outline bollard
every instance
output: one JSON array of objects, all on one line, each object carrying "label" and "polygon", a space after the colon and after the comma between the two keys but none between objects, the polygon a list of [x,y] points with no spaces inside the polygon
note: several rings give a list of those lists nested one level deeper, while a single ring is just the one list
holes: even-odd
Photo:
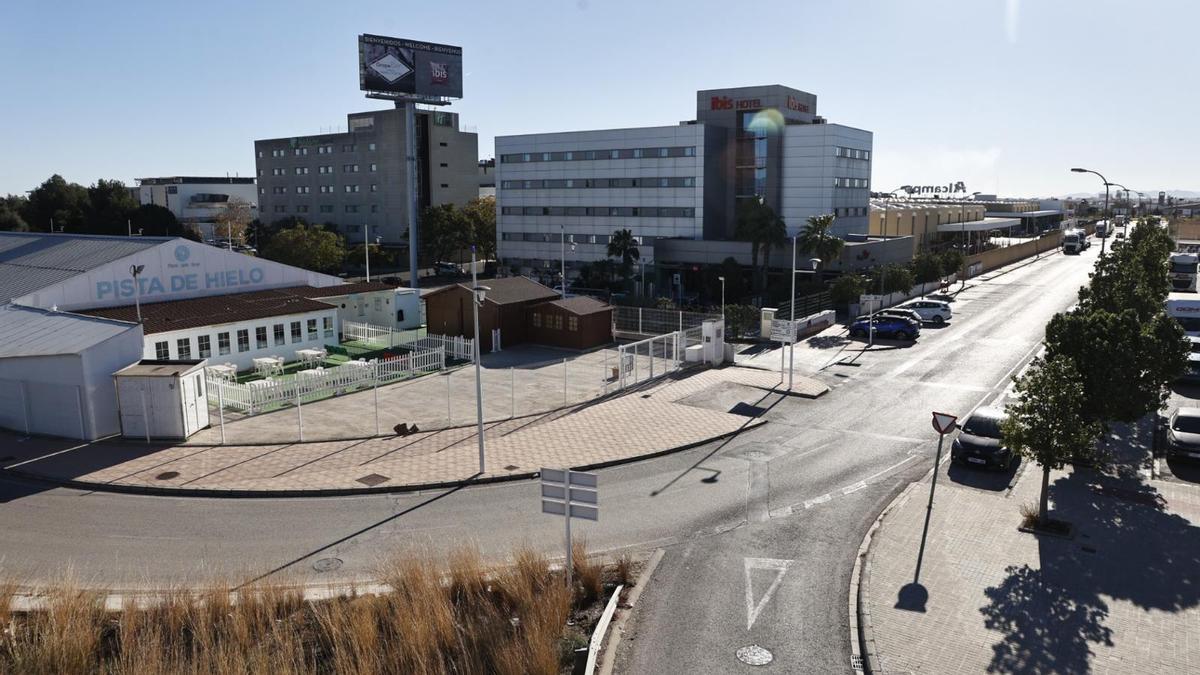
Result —
[{"label": "bollard", "polygon": [[298,423],[298,433],[299,441],[303,442],[304,438],[303,435],[303,425],[301,403],[301,386],[297,378],[296,385],[296,403]]},{"label": "bollard", "polygon": [[566,406],[568,398],[567,393],[567,358],[563,358],[563,405]]},{"label": "bollard", "polygon": [[379,410],[378,389],[379,379],[377,370],[378,366],[377,363],[375,367],[373,387],[375,414],[375,436],[380,436],[380,421]]},{"label": "bollard", "polygon": [[446,371],[447,393],[447,427],[451,427],[451,381],[450,383],[451,371]]},{"label": "bollard", "polygon": [[515,418],[515,368],[510,366],[510,401],[511,403],[510,418]]},{"label": "bollard", "polygon": [[220,384],[217,385],[218,393],[218,410],[220,429],[221,445],[225,445],[226,441],[225,431],[223,403],[223,386]]}]

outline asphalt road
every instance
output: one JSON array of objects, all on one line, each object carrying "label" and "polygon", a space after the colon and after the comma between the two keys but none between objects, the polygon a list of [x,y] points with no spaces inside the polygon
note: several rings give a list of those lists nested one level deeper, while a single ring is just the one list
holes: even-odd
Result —
[{"label": "asphalt road", "polygon": [[[852,559],[865,531],[891,497],[931,468],[936,439],[929,422],[932,409],[963,415],[978,404],[1002,396],[1010,378],[1035,354],[1048,318],[1072,304],[1100,248],[1095,245],[1082,256],[1053,255],[969,282],[954,304],[955,318],[945,329],[927,329],[915,345],[882,344],[864,354],[836,339],[828,347],[828,366],[818,375],[835,389],[816,402],[759,393],[758,405],[770,423],[741,435],[675,455],[600,471],[601,521],[572,527],[595,550],[666,547],[667,554],[642,598],[619,664],[625,672],[731,672],[739,669],[736,649],[753,643],[768,649],[783,672],[850,672],[846,605]],[[524,541],[553,554],[562,549],[562,520],[538,513],[538,487],[531,482],[416,494],[315,499],[237,500],[142,497],[58,489],[0,480],[0,577],[31,583],[69,574],[84,582],[122,589],[212,578],[242,580],[266,575],[283,580],[318,581],[369,577],[382,558],[406,549],[444,550],[473,540],[485,554],[499,556]],[[732,386],[693,404],[726,410],[750,392]],[[333,571],[317,572],[313,563],[332,557],[342,562]]]}]

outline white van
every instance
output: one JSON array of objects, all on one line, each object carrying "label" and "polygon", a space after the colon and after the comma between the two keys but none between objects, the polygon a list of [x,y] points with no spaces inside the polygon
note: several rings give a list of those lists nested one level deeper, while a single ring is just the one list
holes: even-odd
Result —
[{"label": "white van", "polygon": [[1168,295],[1165,308],[1167,314],[1178,321],[1188,336],[1200,336],[1200,296],[1195,293],[1181,293],[1173,292]]}]

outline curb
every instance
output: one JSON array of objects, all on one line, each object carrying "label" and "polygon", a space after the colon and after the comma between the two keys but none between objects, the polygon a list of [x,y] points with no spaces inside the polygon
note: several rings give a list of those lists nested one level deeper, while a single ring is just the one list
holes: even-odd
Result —
[{"label": "curb", "polygon": [[612,675],[616,664],[617,650],[624,634],[624,629],[630,619],[637,602],[665,554],[665,549],[657,548],[651,556],[645,567],[627,596],[623,607],[618,604],[619,609],[627,609],[610,624],[607,638],[601,649],[599,663],[597,670],[601,675]]},{"label": "curb", "polygon": [[885,517],[897,506],[908,498],[910,492],[923,482],[923,478],[911,483],[882,510],[866,533],[856,554],[851,576],[848,600],[848,615],[850,628],[851,664],[855,673],[882,673],[874,637],[869,604],[871,563],[868,557],[875,533],[879,530]]},{"label": "curb", "polygon": [[[57,478],[34,473],[4,468],[0,470],[0,477],[12,477],[24,480],[87,491],[151,496],[252,499],[257,498],[299,498],[332,497],[419,492],[430,490],[450,489],[530,479],[539,476],[538,471],[532,471],[479,478],[398,485],[355,488],[256,490],[158,487],[122,484],[101,483]],[[732,431],[682,445],[635,456],[575,466],[570,469],[581,471],[601,469],[658,457],[686,450],[736,435],[766,423],[764,419],[753,419],[743,426]]]}]

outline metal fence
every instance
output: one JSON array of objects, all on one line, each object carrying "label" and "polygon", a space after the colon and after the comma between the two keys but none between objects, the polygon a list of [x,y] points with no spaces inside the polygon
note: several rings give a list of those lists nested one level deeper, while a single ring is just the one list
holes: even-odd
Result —
[{"label": "metal fence", "polygon": [[690,341],[700,342],[701,329],[697,327],[689,330],[671,332],[619,346],[617,359],[618,367],[617,383],[621,389],[666,375],[679,369],[684,361],[684,352]]},{"label": "metal fence", "polygon": [[654,336],[699,327],[704,321],[721,319],[721,315],[686,311],[624,306],[615,306],[613,313],[613,328],[615,332],[631,333]]},{"label": "metal fence", "polygon": [[834,308],[829,291],[825,291],[809,295],[796,297],[792,302],[780,303],[775,316],[780,318],[797,319]]},{"label": "metal fence", "polygon": [[473,339],[456,336],[447,336],[427,333],[424,329],[418,329],[398,331],[390,328],[361,322],[343,321],[342,326],[343,339],[357,341],[371,346],[392,348],[399,347],[416,350],[443,348],[449,357],[466,360],[471,359],[473,354]]},{"label": "metal fence", "polygon": [[255,380],[244,383],[232,382],[216,372],[206,369],[208,400],[219,407],[252,415],[288,405],[314,401],[412,377],[422,373],[442,370],[445,366],[445,350],[438,346],[383,360],[355,361],[331,368],[299,372],[291,378]]}]

